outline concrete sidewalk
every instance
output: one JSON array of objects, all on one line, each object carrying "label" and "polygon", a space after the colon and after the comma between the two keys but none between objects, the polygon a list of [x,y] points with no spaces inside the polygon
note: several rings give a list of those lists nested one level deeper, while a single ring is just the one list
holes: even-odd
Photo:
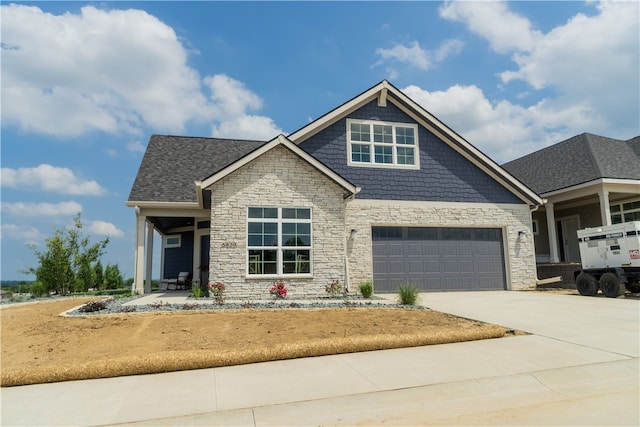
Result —
[{"label": "concrete sidewalk", "polygon": [[[638,425],[640,421],[638,384],[640,379],[638,354],[640,305],[638,301],[591,298],[528,292],[424,294],[423,301],[426,306],[481,320],[503,316],[498,323],[536,333],[532,335],[453,344],[299,359],[184,372],[27,386],[2,389],[2,425],[183,425],[494,425]],[[575,325],[583,325],[572,334]]]}]

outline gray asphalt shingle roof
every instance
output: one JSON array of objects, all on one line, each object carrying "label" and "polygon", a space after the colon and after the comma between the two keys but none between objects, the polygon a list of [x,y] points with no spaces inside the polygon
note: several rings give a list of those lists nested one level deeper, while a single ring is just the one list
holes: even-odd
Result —
[{"label": "gray asphalt shingle roof", "polygon": [[150,139],[128,199],[130,201],[179,202],[197,202],[194,181],[201,181],[258,148],[267,142],[255,141],[175,136],[159,135],[152,135]]},{"label": "gray asphalt shingle roof", "polygon": [[588,133],[583,133],[502,165],[509,172],[539,194],[545,193],[577,185],[597,179],[602,178],[629,179],[640,180],[640,136],[625,141],[600,136]]}]

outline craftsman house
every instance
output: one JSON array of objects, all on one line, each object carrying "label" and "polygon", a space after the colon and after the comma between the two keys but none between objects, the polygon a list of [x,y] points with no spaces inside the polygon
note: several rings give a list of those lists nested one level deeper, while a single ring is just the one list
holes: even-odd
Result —
[{"label": "craftsman house", "polygon": [[505,164],[504,168],[547,200],[544,206],[532,214],[537,263],[573,263],[580,262],[577,233],[578,229],[640,220],[640,136],[627,140],[618,140],[587,133],[583,133]]},{"label": "craftsman house", "polygon": [[154,229],[162,236],[162,279],[174,280],[180,272],[189,272],[195,281],[224,282],[230,295],[258,297],[267,295],[270,283],[282,279],[292,295],[324,295],[325,286],[337,279],[353,293],[360,281],[373,280],[376,292],[395,292],[402,283],[413,283],[423,291],[530,289],[537,285],[531,214],[543,200],[535,193],[387,81],[383,81],[289,135],[277,135],[270,142],[153,135],[150,140],[126,205],[135,209],[136,219],[135,287],[142,292],[151,292],[152,253]]}]

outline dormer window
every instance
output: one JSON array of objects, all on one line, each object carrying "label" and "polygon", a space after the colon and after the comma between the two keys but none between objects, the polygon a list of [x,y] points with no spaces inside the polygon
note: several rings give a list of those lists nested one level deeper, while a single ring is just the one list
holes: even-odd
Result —
[{"label": "dormer window", "polygon": [[418,140],[418,126],[414,124],[347,119],[348,166],[366,166],[400,168],[419,169]]}]

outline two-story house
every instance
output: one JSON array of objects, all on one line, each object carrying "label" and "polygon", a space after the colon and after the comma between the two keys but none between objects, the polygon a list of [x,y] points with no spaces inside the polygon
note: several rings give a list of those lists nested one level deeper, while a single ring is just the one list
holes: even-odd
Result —
[{"label": "two-story house", "polygon": [[152,253],[154,229],[162,236],[162,279],[174,279],[179,272],[189,271],[196,280],[224,282],[230,295],[258,297],[267,295],[270,284],[283,279],[292,294],[301,296],[324,294],[325,286],[337,279],[353,293],[361,281],[373,280],[376,292],[395,292],[401,284],[412,283],[424,291],[529,289],[536,288],[536,273],[531,214],[543,202],[539,196],[387,81],[383,81],[287,136],[279,135],[268,142],[152,135],[127,202],[136,212],[135,287],[142,292],[151,292]]}]

